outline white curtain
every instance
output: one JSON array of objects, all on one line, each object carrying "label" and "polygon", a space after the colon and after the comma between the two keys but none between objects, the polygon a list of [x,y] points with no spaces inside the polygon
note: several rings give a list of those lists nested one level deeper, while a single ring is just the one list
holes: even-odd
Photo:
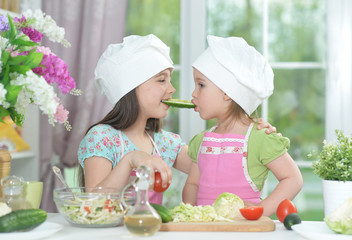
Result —
[{"label": "white curtain", "polygon": [[48,212],[56,212],[57,210],[53,200],[53,189],[62,185],[54,175],[51,169],[53,164],[57,165],[62,169],[65,167],[74,167],[77,163],[77,152],[79,144],[89,126],[102,118],[112,107],[99,92],[95,88],[93,79],[95,66],[100,56],[108,44],[121,42],[124,35],[126,4],[126,0],[42,0],[42,10],[56,21],[58,25],[65,28],[66,34],[66,38],[71,44],[72,48],[66,48],[58,44],[53,43],[46,39],[43,40],[43,45],[48,47],[58,56],[66,62],[73,78],[76,80],[77,88],[83,90],[83,95],[79,96],[66,95],[63,99],[64,106],[69,110],[69,121],[72,126],[71,132],[66,131],[64,126],[58,125],[54,128],[48,124],[47,116],[41,116],[40,147],[40,180],[44,182],[44,187],[43,198],[41,207]]},{"label": "white curtain", "polygon": [[327,0],[327,26],[328,48],[327,76],[326,91],[326,104],[327,108],[326,115],[326,139],[329,141],[335,139],[335,129],[341,129],[344,133],[348,135],[352,134],[352,126],[351,122],[352,118],[352,49],[352,1],[348,0]]}]

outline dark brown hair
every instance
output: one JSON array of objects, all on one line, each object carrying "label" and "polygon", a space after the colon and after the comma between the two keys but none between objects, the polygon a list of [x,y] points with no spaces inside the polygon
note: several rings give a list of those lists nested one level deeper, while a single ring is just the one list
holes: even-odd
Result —
[{"label": "dark brown hair", "polygon": [[[135,123],[137,119],[139,112],[139,105],[135,89],[133,89],[119,100],[114,107],[103,119],[89,127],[86,133],[88,133],[90,129],[97,125],[102,124],[107,124],[111,126],[117,130],[122,130],[126,129]],[[147,120],[146,129],[153,132],[159,132],[161,128],[161,119],[151,118]],[[83,169],[81,165],[79,165],[78,181],[80,186],[85,186],[85,182]]]}]

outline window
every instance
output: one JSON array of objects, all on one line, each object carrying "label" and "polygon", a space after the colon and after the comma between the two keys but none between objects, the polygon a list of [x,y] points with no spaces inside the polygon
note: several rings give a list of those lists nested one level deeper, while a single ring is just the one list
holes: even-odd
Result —
[{"label": "window", "polygon": [[[170,47],[170,54],[175,65],[175,69],[172,74],[172,84],[177,90],[173,97],[174,98],[179,98],[179,83],[180,69],[179,65],[180,61],[180,0],[170,0],[166,1],[160,0],[129,0],[127,5],[126,24],[126,36],[131,35],[147,35],[152,33],[161,39],[164,43]],[[168,116],[163,121],[163,129],[174,132],[179,132],[179,119],[178,115],[179,110],[175,108],[170,108]]]}]

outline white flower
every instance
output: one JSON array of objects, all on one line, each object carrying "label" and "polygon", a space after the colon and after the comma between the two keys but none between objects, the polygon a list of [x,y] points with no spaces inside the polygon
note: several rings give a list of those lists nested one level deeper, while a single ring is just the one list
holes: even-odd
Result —
[{"label": "white flower", "polygon": [[56,22],[50,17],[52,16],[47,15],[44,13],[39,9],[35,10],[34,12],[30,9],[29,9],[23,13],[27,20],[34,19],[36,20],[30,25],[33,27],[38,31],[42,33],[47,36],[50,40],[54,42],[58,42],[62,44],[66,47],[70,47],[70,43],[64,38],[65,36],[65,32],[64,28],[57,26]]},{"label": "white flower", "polygon": [[29,103],[33,103],[38,106],[43,113],[48,115],[50,124],[51,123],[52,125],[55,121],[53,116],[56,112],[57,108],[59,104],[58,99],[53,87],[47,83],[43,77],[37,75],[30,70],[24,75],[16,73],[10,73],[11,83],[13,85],[22,85],[23,87],[21,91],[18,96],[15,106],[16,111],[21,114],[24,114],[26,108]]},{"label": "white flower", "polygon": [[1,82],[0,84],[0,105],[4,107],[6,109],[11,106],[10,105],[7,101],[6,103],[6,98],[7,90],[5,89],[3,84]]},{"label": "white flower", "polygon": [[0,36],[0,46],[1,50],[5,50],[9,41],[8,39]]}]

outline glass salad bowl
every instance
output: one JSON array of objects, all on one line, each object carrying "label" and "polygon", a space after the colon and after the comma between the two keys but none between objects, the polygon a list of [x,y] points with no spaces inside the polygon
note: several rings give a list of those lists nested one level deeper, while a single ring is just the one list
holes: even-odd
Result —
[{"label": "glass salad bowl", "polygon": [[[120,192],[114,188],[109,188],[99,187],[93,188],[78,187],[74,188],[71,188],[72,192],[66,188],[58,188],[54,189],[54,201],[56,204],[58,210],[71,225],[79,227],[112,227],[120,225],[123,221],[124,217],[124,213],[120,206]],[[129,192],[124,194],[125,200],[131,203],[134,203],[134,191],[130,190]]]}]

